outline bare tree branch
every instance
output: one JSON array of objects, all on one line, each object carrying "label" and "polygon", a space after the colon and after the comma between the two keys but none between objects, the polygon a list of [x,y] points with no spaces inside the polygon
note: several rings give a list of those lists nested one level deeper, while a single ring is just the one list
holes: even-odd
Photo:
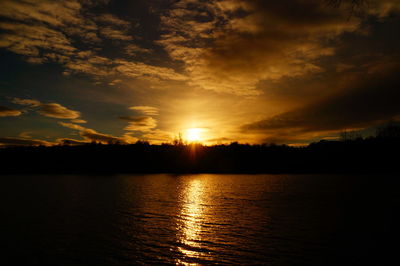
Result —
[{"label": "bare tree branch", "polygon": [[360,7],[366,4],[367,0],[326,0],[329,4],[335,7],[340,7],[341,4],[347,2],[345,3],[349,3],[354,7]]},{"label": "bare tree branch", "polygon": [[369,4],[369,0],[325,0],[328,4],[328,5],[338,8],[345,4],[349,4],[350,17],[354,15],[359,16],[361,16],[366,13],[364,13],[365,9],[368,5]]}]

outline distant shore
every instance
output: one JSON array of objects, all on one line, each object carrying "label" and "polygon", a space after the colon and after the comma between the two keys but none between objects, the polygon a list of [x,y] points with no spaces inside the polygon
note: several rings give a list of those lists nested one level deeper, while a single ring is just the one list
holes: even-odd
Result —
[{"label": "distant shore", "polygon": [[252,145],[233,143],[229,145],[204,146],[199,144],[179,145],[150,145],[146,143],[140,143],[129,145],[115,145],[93,144],[74,146],[65,145],[61,146],[13,147],[0,148],[1,165],[0,174],[66,174],[83,173],[92,174],[145,173],[285,173],[396,173],[400,172],[398,164],[400,145],[400,139],[375,138],[341,141],[322,141],[310,144],[306,147],[292,147],[284,145]]}]

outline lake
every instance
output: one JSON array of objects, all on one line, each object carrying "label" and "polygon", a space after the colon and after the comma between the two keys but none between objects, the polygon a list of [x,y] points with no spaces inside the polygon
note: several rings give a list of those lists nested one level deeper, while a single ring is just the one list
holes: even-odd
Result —
[{"label": "lake", "polygon": [[126,175],[104,176],[75,175],[57,176],[46,175],[2,176],[1,197],[2,224],[3,262],[43,265],[47,264],[60,265],[169,264],[187,265],[210,264],[319,265],[363,265],[367,262],[383,265],[396,257],[398,233],[399,213],[400,208],[397,175],[215,175],[211,174],[179,175],[160,174],[156,175]]}]

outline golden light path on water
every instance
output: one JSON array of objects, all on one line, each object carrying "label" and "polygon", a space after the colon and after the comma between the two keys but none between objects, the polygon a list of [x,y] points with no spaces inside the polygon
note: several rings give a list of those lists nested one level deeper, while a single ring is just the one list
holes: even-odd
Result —
[{"label": "golden light path on water", "polygon": [[[203,182],[201,179],[191,179],[181,195],[182,199],[182,205],[180,215],[182,222],[178,227],[178,239],[181,243],[183,245],[177,248],[186,258],[198,258],[205,255],[198,251],[201,247],[200,246],[202,226],[201,223],[204,213],[204,208],[203,199],[204,195]],[[186,262],[178,259],[176,262],[177,265],[197,265],[197,263]]]}]

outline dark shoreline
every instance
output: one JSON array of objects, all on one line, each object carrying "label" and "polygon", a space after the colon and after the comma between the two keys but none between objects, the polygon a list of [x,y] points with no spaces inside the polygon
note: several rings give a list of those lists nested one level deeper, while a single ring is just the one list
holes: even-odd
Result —
[{"label": "dark shoreline", "polygon": [[348,141],[321,141],[317,143],[313,143],[306,147],[291,147],[284,145],[252,145],[233,143],[229,145],[203,146],[198,144],[186,145],[149,145],[145,143],[139,143],[131,145],[114,145],[92,144],[76,146],[26,147],[8,147],[0,149],[1,166],[0,174],[82,174],[167,173],[185,174],[192,173],[213,173],[220,174],[224,173],[251,174],[293,174],[322,173],[326,174],[369,173],[400,173],[398,162],[400,147],[400,139],[390,139],[370,138]]}]

